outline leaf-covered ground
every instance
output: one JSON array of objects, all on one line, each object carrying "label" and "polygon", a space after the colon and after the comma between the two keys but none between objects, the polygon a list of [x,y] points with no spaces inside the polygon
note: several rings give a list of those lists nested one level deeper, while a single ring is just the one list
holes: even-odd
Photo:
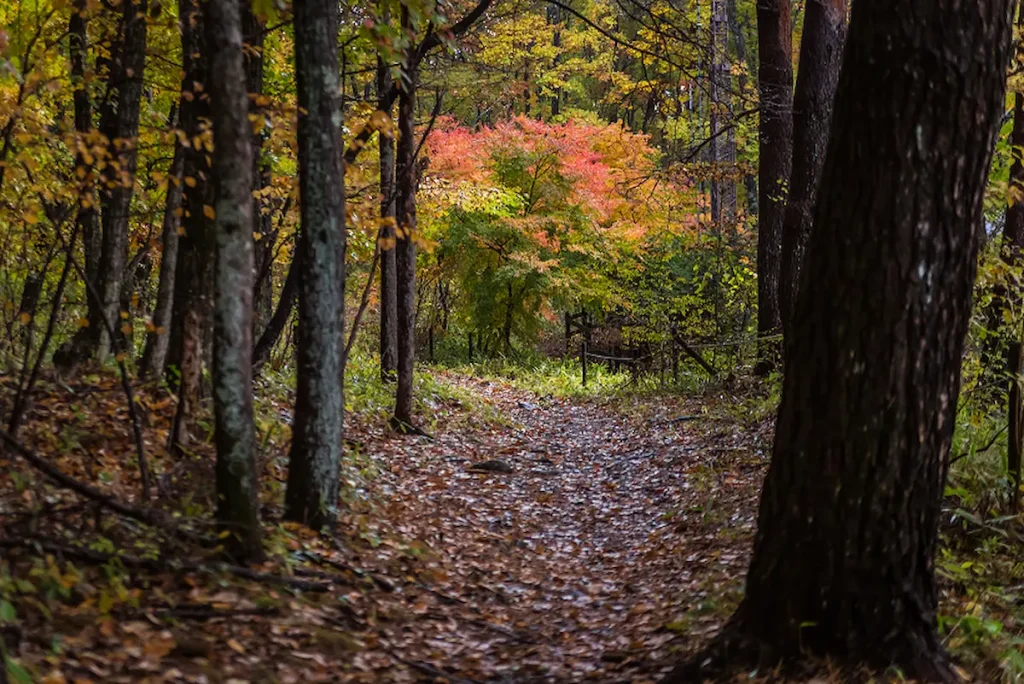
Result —
[{"label": "leaf-covered ground", "polygon": [[[287,404],[263,406],[264,481],[268,558],[258,579],[218,565],[214,552],[183,543],[49,485],[19,458],[0,455],[0,629],[15,677],[33,681],[356,682],[652,682],[716,631],[739,599],[765,459],[768,423],[749,420],[738,397],[711,392],[690,399],[572,400],[538,396],[503,383],[438,372],[433,379],[454,388],[446,397],[425,398],[432,437],[396,437],[375,418],[356,418],[348,427],[347,504],[333,538],[278,522],[287,455]],[[140,505],[130,426],[116,380],[98,375],[75,382],[47,382],[22,435],[25,442],[65,472],[131,505]],[[210,504],[212,450],[201,443],[186,460],[169,460],[162,447],[174,403],[156,389],[140,391],[147,451],[162,488],[161,506],[202,533]],[[105,553],[123,556],[104,563]]]}]

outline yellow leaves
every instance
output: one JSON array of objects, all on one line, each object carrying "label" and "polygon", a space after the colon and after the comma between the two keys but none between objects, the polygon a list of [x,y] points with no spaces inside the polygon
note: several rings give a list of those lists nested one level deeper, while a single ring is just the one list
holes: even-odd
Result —
[{"label": "yellow leaves", "polygon": [[23,311],[19,315],[19,323],[24,326],[30,325],[32,319],[32,315],[28,312]]},{"label": "yellow leaves", "polygon": [[25,213],[24,218],[25,222],[29,225],[37,225],[39,220],[38,217],[35,213]]},{"label": "yellow leaves", "polygon": [[243,654],[247,651],[244,646],[234,638],[229,638],[226,643],[227,646],[237,653]]},{"label": "yellow leaves", "polygon": [[126,335],[131,335],[134,329],[131,323],[126,323],[121,326],[121,332]]},{"label": "yellow leaves", "polygon": [[212,206],[208,205],[203,205],[203,213],[206,218],[213,221],[216,217],[216,211]]},{"label": "yellow leaves", "polygon": [[253,239],[257,242],[261,240],[263,236],[259,233],[254,231],[252,234]]},{"label": "yellow leaves", "polygon": [[77,328],[82,329],[88,328],[90,324],[88,318],[84,317],[77,318],[76,324]]},{"label": "yellow leaves", "polygon": [[194,177],[190,176],[185,176],[184,181],[185,185],[190,188],[195,188],[197,185],[197,181]]}]

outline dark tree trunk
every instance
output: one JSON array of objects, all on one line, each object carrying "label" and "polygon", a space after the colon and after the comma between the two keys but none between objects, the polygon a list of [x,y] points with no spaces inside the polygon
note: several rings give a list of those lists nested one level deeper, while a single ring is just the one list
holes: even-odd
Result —
[{"label": "dark tree trunk", "polygon": [[[175,279],[172,326],[180,326],[176,350],[172,333],[169,360],[180,369],[179,400],[170,438],[171,444],[180,447],[188,445],[190,436],[190,425],[200,397],[204,336],[212,309],[212,290],[206,285],[213,280],[213,257],[215,249],[213,230],[208,214],[213,204],[213,184],[206,150],[193,144],[186,148],[183,175],[184,187],[182,228]],[[205,85],[208,81],[208,53],[204,38],[203,25],[204,18],[199,0],[179,0],[183,45],[191,45],[194,49],[185,53],[182,104],[181,124],[184,135],[191,141],[208,133],[204,125],[210,116],[210,105]]]},{"label": "dark tree trunk", "polygon": [[[398,199],[397,214],[398,233],[396,247],[397,285],[397,386],[394,416],[395,423],[401,430],[413,426],[413,386],[415,343],[415,295],[416,247],[413,236],[416,229],[416,187],[415,150],[416,146],[414,124],[416,91],[418,84],[418,68],[413,65],[403,70],[399,106],[399,135],[396,164],[396,179]],[[407,10],[403,8],[403,27],[408,23]]]},{"label": "dark tree trunk", "polygon": [[[1024,247],[1024,163],[1022,147],[1024,143],[1024,97],[1019,93],[1014,93],[1013,124],[1008,141],[1012,160],[1008,178],[1007,205],[1000,247],[1000,255],[1004,263],[1012,270],[1020,261]],[[1012,286],[1008,289],[1003,283],[997,283],[993,290],[993,297],[986,313],[988,333],[982,345],[983,367],[995,369],[995,375],[1001,375],[1002,370],[999,359],[1005,354],[1007,340],[999,331],[1005,325],[1004,317],[1005,311],[1019,301],[1021,295]],[[1024,59],[1024,44],[1017,43],[1017,61]],[[1017,27],[1024,29],[1024,11],[1018,15]]]},{"label": "dark tree trunk", "polygon": [[[74,87],[73,97],[75,130],[84,146],[86,137],[93,128],[92,108],[86,80],[86,67],[88,50],[87,9],[85,0],[76,0],[69,24],[71,75]],[[98,220],[92,165],[86,162],[84,155],[76,151],[75,160],[76,175],[80,174],[79,206],[77,211],[76,222],[83,239],[85,271],[86,277],[95,287],[98,283],[99,263],[102,246]],[[100,303],[87,293],[88,320],[92,323],[101,322]]]},{"label": "dark tree trunk", "polygon": [[214,226],[216,249],[213,382],[217,456],[216,469],[217,523],[227,533],[226,548],[233,557],[242,562],[258,561],[262,556],[259,514],[259,485],[256,471],[252,387],[253,200],[252,129],[248,117],[248,98],[244,74],[241,6],[249,0],[227,0],[207,4],[206,34],[210,55],[210,98],[214,134],[213,169],[217,187]]},{"label": "dark tree trunk", "polygon": [[961,355],[969,318],[984,189],[1005,87],[1012,0],[967,3],[956,0],[891,0],[885,3],[855,2],[835,107],[832,129],[804,266],[806,287],[800,289],[792,333],[786,341],[786,370],[771,464],[764,487],[745,598],[718,645],[756,644],[774,657],[798,658],[805,652],[881,667],[897,664],[908,677],[932,681],[955,681],[936,630],[937,593],[933,567],[938,523],[957,406]]},{"label": "dark tree trunk", "polygon": [[[381,245],[380,260],[380,368],[382,381],[394,382],[397,370],[397,277],[395,215],[396,211],[395,182],[395,142],[393,137],[383,132],[379,133],[381,213],[381,225],[379,238]],[[390,70],[382,60],[378,59],[377,72],[377,90],[380,97],[379,107],[390,115],[392,105],[384,100],[384,96],[392,86]]]},{"label": "dark tree trunk", "polygon": [[779,293],[783,329],[790,327],[806,242],[810,231],[817,187],[827,148],[833,103],[838,82],[846,30],[847,0],[810,0],[806,6],[799,66],[793,105],[793,147],[792,170],[782,232],[782,245]]},{"label": "dark tree trunk", "polygon": [[[253,197],[253,234],[261,236],[255,241],[254,272],[263,276],[255,279],[254,286],[254,333],[263,330],[272,316],[273,292],[272,262],[274,256],[275,234],[267,201],[261,196]],[[262,98],[264,87],[264,45],[265,25],[253,11],[251,2],[242,2],[242,28],[245,47],[245,81],[248,94],[249,114],[262,120],[265,113]],[[251,164],[254,190],[261,192],[271,184],[272,176],[270,163],[263,159],[264,132],[262,127],[251,133]]]},{"label": "dark tree trunk", "polygon": [[[110,142],[108,165],[102,170],[100,199],[102,232],[98,290],[102,298],[100,310],[96,312],[112,325],[116,336],[121,326],[121,292],[126,273],[130,207],[133,195],[137,157],[137,141],[146,49],[146,20],[147,0],[122,3],[123,16],[120,21],[119,34],[110,63],[110,88],[100,112],[100,129]],[[119,345],[119,340],[108,340],[107,326],[100,320],[89,321],[98,357],[104,358]]]},{"label": "dark tree trunk", "polygon": [[266,327],[255,345],[252,358],[254,370],[258,370],[269,360],[271,352],[284,329],[291,314],[298,292],[298,282],[299,272],[297,259],[293,257],[282,288],[277,306]]},{"label": "dark tree trunk", "polygon": [[[148,331],[141,365],[141,375],[145,378],[156,378],[163,372],[168,350],[178,256],[180,218],[183,195],[183,176],[185,157],[185,150],[180,141],[175,143],[173,159],[168,174],[166,196],[161,235],[161,259],[156,300],[152,317],[152,328]],[[189,103],[182,102],[180,111],[184,112]]]},{"label": "dark tree trunk", "polygon": [[298,352],[296,406],[285,503],[285,518],[317,528],[332,527],[336,518],[344,411],[341,358],[343,341],[344,271],[344,185],[343,181],[337,31],[337,4],[329,0],[300,0],[294,4],[295,53],[299,114],[298,125],[298,150],[301,208],[301,222],[297,254],[302,270],[299,294]]},{"label": "dark tree trunk", "polygon": [[[759,150],[758,245],[757,263],[758,281],[758,334],[762,337],[772,336],[780,331],[779,281],[781,252],[781,234],[785,208],[785,200],[792,159],[792,91],[793,87],[790,0],[757,0],[758,47],[759,57],[758,77],[760,97]],[[755,371],[764,375],[775,367],[778,345],[763,342],[759,348],[759,360]]]}]

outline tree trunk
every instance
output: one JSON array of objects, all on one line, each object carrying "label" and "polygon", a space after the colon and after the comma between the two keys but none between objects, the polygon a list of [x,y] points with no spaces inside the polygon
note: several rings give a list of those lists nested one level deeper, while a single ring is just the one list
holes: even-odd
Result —
[{"label": "tree trunk", "polygon": [[[416,226],[416,202],[415,135],[414,124],[416,91],[418,84],[418,69],[411,64],[403,70],[399,106],[399,134],[396,165],[397,171],[396,180],[398,195],[397,217],[398,231],[396,246],[397,290],[397,369],[398,373],[394,422],[401,430],[413,426],[413,386],[415,343],[414,339],[415,319],[415,295],[416,246],[413,237]],[[403,8],[403,27],[409,23],[408,10]]]},{"label": "tree trunk", "polygon": [[254,370],[258,371],[270,358],[270,354],[285,327],[290,316],[298,293],[298,280],[299,272],[297,259],[294,255],[279,297],[278,304],[254,348],[252,361]]},{"label": "tree trunk", "polygon": [[[790,14],[791,0],[757,0],[758,49],[759,55],[758,77],[760,97],[759,150],[758,247],[757,261],[758,283],[758,335],[763,338],[780,332],[779,281],[781,250],[781,234],[785,208],[785,199],[792,161],[792,95],[793,81]],[[762,343],[759,347],[759,359],[755,372],[764,375],[776,366],[778,344]]]},{"label": "tree trunk", "polygon": [[[73,99],[75,118],[75,131],[83,146],[87,145],[86,137],[93,128],[92,107],[86,80],[86,67],[88,51],[87,12],[87,0],[76,0],[69,24],[71,75],[74,87]],[[76,222],[83,238],[85,274],[90,283],[97,286],[101,248],[101,237],[95,205],[94,170],[79,150],[75,153],[75,171],[81,184]],[[93,324],[101,321],[100,303],[86,292],[88,319]]]},{"label": "tree trunk", "polygon": [[[1000,247],[1000,256],[1011,272],[1020,263],[1024,243],[1024,149],[1024,94],[1014,92],[1013,123],[1008,141],[1012,160],[1008,178],[1007,205]],[[1021,293],[1012,284],[1008,287],[1002,283],[997,283],[993,289],[992,300],[986,313],[988,334],[983,340],[981,353],[983,368],[995,369],[993,374],[1000,378],[996,386],[1003,385],[1001,361],[1008,351],[1006,335],[1002,334],[1005,323],[1004,316],[1007,309],[1013,309],[1020,300]],[[1017,43],[1017,63],[1024,59],[1024,43]],[[1024,30],[1024,11],[1018,15],[1017,27]]]},{"label": "tree trunk", "polygon": [[343,341],[344,271],[344,196],[337,34],[337,4],[328,0],[299,0],[294,5],[295,55],[299,113],[298,126],[298,152],[301,206],[301,222],[297,253],[302,269],[299,297],[298,349],[295,420],[285,501],[285,518],[315,528],[332,527],[336,518],[344,411],[341,358]]},{"label": "tree trunk", "polygon": [[226,548],[233,557],[242,562],[255,562],[262,557],[258,478],[256,472],[252,382],[253,264],[252,129],[248,117],[248,102],[243,55],[241,4],[249,0],[228,0],[207,4],[206,36],[210,54],[210,96],[214,135],[213,168],[217,186],[214,226],[216,253],[213,378],[217,457],[216,467],[217,521],[221,530],[227,532]]},{"label": "tree trunk", "polygon": [[[118,40],[110,64],[110,89],[101,109],[100,129],[109,141],[109,160],[101,175],[101,191],[100,196],[102,232],[98,290],[102,299],[100,310],[95,312],[112,325],[116,336],[121,326],[121,293],[127,262],[130,205],[133,196],[137,158],[137,142],[146,48],[146,20],[147,0],[124,2]],[[110,340],[106,325],[100,320],[91,320],[90,324],[98,358],[103,359],[120,344],[118,340]]]},{"label": "tree trunk", "polygon": [[847,7],[846,0],[812,0],[807,3],[800,52],[800,63],[795,90],[793,116],[793,147],[792,170],[782,232],[782,245],[779,293],[783,329],[790,327],[807,238],[810,232],[817,187],[827,148],[833,103],[838,82],[846,30]]},{"label": "tree trunk", "polygon": [[772,460],[762,495],[746,596],[718,645],[752,643],[774,657],[798,658],[805,652],[881,667],[897,665],[907,677],[933,681],[956,681],[936,631],[937,593],[933,567],[938,523],[957,406],[961,355],[969,318],[986,178],[1003,102],[1013,0],[967,3],[956,0],[891,0],[885,3],[855,2],[827,153],[804,267],[806,287],[800,289],[792,333],[786,341],[786,369]]},{"label": "tree trunk", "polygon": [[[213,203],[213,185],[206,150],[191,143],[186,149],[183,176],[184,185],[182,229],[183,233],[180,239],[173,301],[172,326],[179,325],[178,348],[174,350],[174,337],[171,338],[170,359],[180,370],[179,395],[177,410],[170,437],[171,444],[177,448],[186,446],[190,438],[190,425],[200,398],[204,334],[213,307],[211,289],[205,285],[213,279],[212,269],[215,246],[212,224],[207,214]],[[210,106],[205,87],[208,80],[208,56],[203,33],[204,18],[199,0],[179,0],[179,14],[182,30],[182,44],[193,46],[191,51],[185,51],[182,102],[181,126],[186,140],[193,141],[207,133],[206,124],[210,116]]]},{"label": "tree trunk", "polygon": [[[382,381],[394,382],[397,370],[397,277],[395,217],[396,209],[395,184],[395,142],[393,137],[381,131],[379,135],[381,213],[381,225],[379,239],[381,243],[380,260],[380,368]],[[378,57],[377,74],[377,90],[380,98],[379,107],[390,114],[392,105],[384,101],[383,96],[391,88],[392,80],[388,66]]]},{"label": "tree trunk", "polygon": [[[156,301],[152,317],[152,328],[148,331],[141,365],[141,376],[148,379],[156,378],[164,370],[168,349],[177,263],[183,192],[183,178],[185,151],[179,140],[175,142],[174,155],[168,174],[165,206],[162,225],[161,240],[162,249]],[[180,111],[184,112],[188,103],[183,102]]]},{"label": "tree trunk", "polygon": [[[730,135],[732,128],[725,115],[732,110],[731,99],[731,75],[728,48],[728,31],[729,23],[726,0],[712,0],[711,15],[711,49],[712,53],[710,95],[711,93],[710,133],[711,137],[710,154],[714,169],[711,184],[711,202],[712,220],[720,232],[727,226],[735,233],[736,199],[735,163],[736,157],[735,137]],[[730,126],[729,131],[722,131],[726,126]]]},{"label": "tree trunk", "polygon": [[[252,217],[253,235],[260,238],[255,240],[254,272],[267,275],[254,280],[254,334],[264,329],[272,315],[273,291],[272,263],[274,255],[275,233],[265,197],[257,196],[252,199],[253,207]],[[252,2],[242,2],[242,32],[245,49],[245,81],[248,94],[247,103],[249,114],[262,122],[265,113],[262,98],[264,87],[264,47],[265,25],[253,10]],[[250,130],[251,147],[252,186],[259,193],[271,185],[272,175],[269,162],[263,159],[264,130],[261,124],[258,129]]]}]

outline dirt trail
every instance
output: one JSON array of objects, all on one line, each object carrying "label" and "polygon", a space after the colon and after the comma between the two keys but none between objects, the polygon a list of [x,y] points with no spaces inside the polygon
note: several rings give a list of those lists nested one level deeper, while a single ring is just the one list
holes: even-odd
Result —
[{"label": "dirt trail", "polygon": [[[721,410],[722,397],[652,399],[628,418],[616,400],[588,401],[545,398],[499,383],[443,373],[440,379],[474,395],[472,408],[424,394],[434,438],[397,436],[387,431],[379,415],[350,421],[345,433],[360,450],[345,460],[371,471],[369,478],[346,474],[348,499],[333,538],[281,521],[278,504],[287,470],[286,438],[268,450],[264,487],[269,573],[322,582],[322,591],[300,591],[208,570],[189,572],[161,569],[121,576],[126,589],[115,594],[103,567],[82,566],[82,601],[52,601],[46,612],[19,601],[23,628],[14,644],[20,657],[40,673],[56,672],[48,681],[358,683],[442,682],[503,684],[651,682],[719,627],[738,599],[765,457],[753,451],[757,435]],[[24,438],[67,472],[87,482],[97,482],[128,502],[139,486],[122,454],[133,453],[118,386],[112,377],[98,385],[58,386],[34,407]],[[67,491],[47,490],[47,506],[80,514],[44,516],[40,534],[71,549],[76,542],[94,543],[98,534],[131,551],[136,535],[147,549],[145,531],[105,515],[101,524]],[[212,509],[212,446],[198,443],[194,460],[154,460],[180,497]],[[171,403],[159,393],[144,397],[150,411],[144,434],[153,455],[166,440]],[[12,506],[31,502],[10,478],[0,480],[1,498]],[[28,578],[41,560],[28,552],[17,556],[16,571]],[[33,520],[36,513],[11,509],[0,520]],[[472,472],[472,464],[499,460],[498,471]],[[0,526],[0,537],[29,531]],[[106,590],[110,605],[103,609],[98,592]],[[61,641],[59,658],[50,645]]]},{"label": "dirt trail", "polygon": [[[681,649],[691,650],[726,617],[741,585],[763,461],[749,450],[750,435],[742,436],[734,426],[699,416],[700,405],[678,405],[662,416],[635,419],[594,403],[540,398],[499,383],[449,376],[445,379],[475,393],[509,421],[508,428],[441,431],[432,439],[383,438],[370,448],[386,466],[387,519],[398,521],[397,531],[424,544],[417,582],[406,584],[401,597],[417,619],[381,627],[380,633],[393,652],[427,667],[412,666],[422,676],[434,668],[470,681],[509,682],[652,682]],[[498,460],[513,472],[471,472],[471,464]]]}]

